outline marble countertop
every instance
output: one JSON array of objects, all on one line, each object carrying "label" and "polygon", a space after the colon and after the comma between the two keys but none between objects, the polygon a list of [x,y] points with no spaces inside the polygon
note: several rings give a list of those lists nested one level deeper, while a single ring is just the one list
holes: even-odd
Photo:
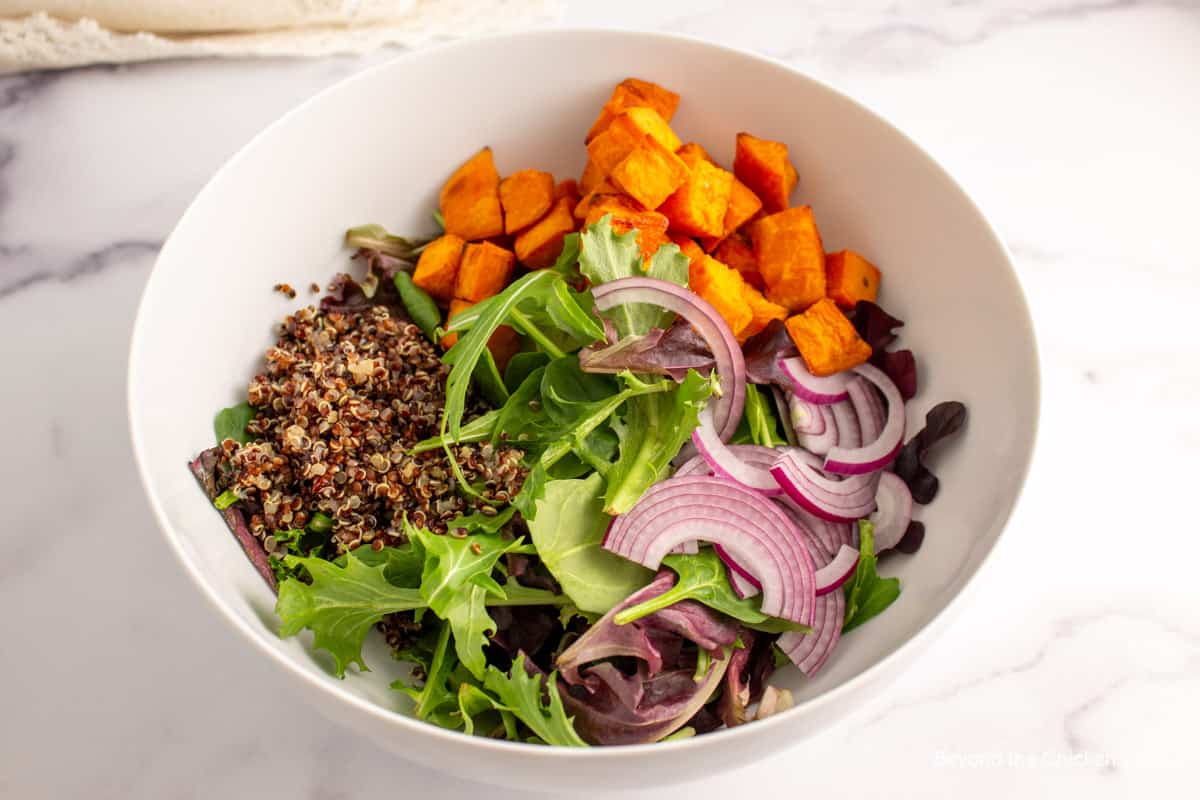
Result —
[{"label": "marble countertop", "polygon": [[[775,56],[832,84],[888,116],[940,159],[988,212],[1012,249],[1038,325],[1044,369],[1043,433],[1026,493],[1005,537],[953,625],[883,697],[854,717],[776,757],[705,783],[707,797],[763,786],[829,796],[1182,796],[1195,771],[1194,720],[1200,717],[1200,591],[1191,562],[1192,508],[1162,505],[1193,493],[1200,439],[1200,363],[1192,340],[1200,269],[1195,233],[1200,166],[1200,8],[1194,0],[1171,2],[878,0],[852,4],[821,0],[802,5],[612,0],[567,6],[566,22],[684,32]],[[210,611],[161,541],[135,474],[123,408],[126,352],[139,293],[166,234],[207,177],[259,128],[318,89],[389,55],[310,61],[179,62],[0,79],[0,400],[8,445],[0,469],[5,557],[0,562],[0,798],[477,797],[484,790],[397,760],[355,734],[332,726],[281,685],[283,679]],[[644,797],[691,797],[699,788],[684,786]],[[517,796],[489,788],[491,800]]]}]

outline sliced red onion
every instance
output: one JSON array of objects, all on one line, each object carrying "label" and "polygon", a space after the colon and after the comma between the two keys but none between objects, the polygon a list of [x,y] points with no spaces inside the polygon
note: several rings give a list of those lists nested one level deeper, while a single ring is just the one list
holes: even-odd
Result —
[{"label": "sliced red onion", "polygon": [[812,435],[796,431],[798,445],[813,453],[823,455],[838,443],[838,430],[833,412],[830,405],[819,405],[815,406],[819,411],[822,421],[823,430],[820,434]]},{"label": "sliced red onion", "polygon": [[875,484],[873,480],[851,482],[847,481],[838,482],[820,474],[818,470],[805,461],[798,451],[788,451],[781,453],[771,472],[786,495],[805,509],[822,518],[834,522],[852,522],[869,514],[875,507]]},{"label": "sliced red onion", "polygon": [[794,394],[790,396],[789,409],[795,431],[800,434],[815,435],[823,434],[828,426],[826,418],[821,412],[822,406],[803,399]]},{"label": "sliced red onion", "polygon": [[841,546],[839,535],[833,532],[835,527],[842,527],[846,523],[834,523],[823,519],[804,509],[785,495],[775,500],[805,536],[805,540],[815,565],[818,569],[826,565]]},{"label": "sliced red onion", "polygon": [[843,544],[837,552],[831,561],[815,572],[816,584],[816,593],[818,597],[840,588],[854,573],[857,567],[859,559],[859,550]]},{"label": "sliced red onion", "polygon": [[902,445],[905,425],[905,410],[903,400],[896,386],[882,371],[870,364],[862,364],[853,370],[875,385],[882,393],[886,401],[887,409],[886,421],[880,434],[875,440],[860,447],[853,447],[842,441],[830,450],[826,457],[825,471],[843,474],[861,474],[880,469],[892,461]]},{"label": "sliced red onion", "polygon": [[830,447],[855,448],[862,444],[862,433],[857,413],[852,405],[847,401],[829,405],[830,410],[833,415],[837,429],[837,441]]},{"label": "sliced red onion", "polygon": [[661,307],[678,315],[691,325],[709,347],[713,354],[721,391],[712,401],[715,426],[722,441],[727,441],[736,429],[743,413],[746,380],[745,361],[740,347],[724,319],[708,302],[689,290],[667,281],[642,277],[631,277],[614,280],[592,289],[596,309],[602,312],[626,303],[646,303]]},{"label": "sliced red onion", "polygon": [[690,476],[668,479],[652,486],[629,512],[614,518],[602,545],[610,551],[652,569],[658,567],[663,557],[678,545],[693,539],[716,544],[762,584],[762,612],[805,624],[811,624],[815,593],[813,561],[795,524],[771,500],[758,493],[718,477]]},{"label": "sliced red onion", "polygon": [[685,477],[689,475],[708,475],[713,473],[707,462],[702,455],[697,454],[688,459],[678,466],[673,474],[673,477]]},{"label": "sliced red onion", "polygon": [[757,595],[761,592],[761,583],[743,567],[719,545],[713,545],[714,550],[727,567],[727,572],[731,586],[738,597],[742,599]]},{"label": "sliced red onion", "polygon": [[777,457],[773,449],[764,447],[768,461],[764,464],[760,458],[758,464],[742,458],[720,439],[714,426],[712,410],[706,406],[700,413],[698,427],[692,432],[692,441],[701,455],[716,475],[768,496],[782,494],[782,490],[769,470]]},{"label": "sliced red onion", "polygon": [[876,553],[895,547],[903,537],[912,519],[913,497],[906,483],[894,473],[885,472],[880,475],[876,496],[877,510],[868,517],[874,524],[874,541]]},{"label": "sliced red onion", "polygon": [[817,598],[812,632],[808,634],[797,632],[786,632],[777,640],[777,644],[806,676],[812,676],[821,668],[835,648],[840,639],[845,611],[845,593],[840,591],[834,591]]},{"label": "sliced red onion", "polygon": [[885,423],[885,413],[876,391],[870,383],[859,377],[850,383],[848,387],[849,401],[853,409],[861,430],[861,442],[871,442],[878,438]]},{"label": "sliced red onion", "polygon": [[847,399],[847,386],[854,376],[848,372],[842,372],[826,377],[815,376],[808,369],[800,356],[782,359],[778,363],[783,373],[789,380],[792,391],[803,399],[816,404],[827,404]]},{"label": "sliced red onion", "polygon": [[799,444],[789,406],[789,398],[793,396],[789,393],[785,393],[779,386],[772,384],[770,387],[776,410],[783,424],[785,437],[789,445],[795,446]]},{"label": "sliced red onion", "polygon": [[671,554],[688,555],[696,555],[699,551],[699,543],[696,541],[689,541],[676,546],[671,550]]}]

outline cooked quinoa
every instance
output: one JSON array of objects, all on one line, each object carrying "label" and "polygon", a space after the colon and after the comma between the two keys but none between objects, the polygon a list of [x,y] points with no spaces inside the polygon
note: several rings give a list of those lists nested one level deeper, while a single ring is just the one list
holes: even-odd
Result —
[{"label": "cooked quinoa", "polygon": [[[303,528],[316,510],[333,519],[331,541],[340,553],[366,543],[378,549],[403,542],[402,521],[405,514],[411,523],[443,534],[451,520],[472,510],[493,511],[483,499],[465,497],[458,489],[447,454],[441,449],[414,455],[407,452],[416,442],[438,434],[448,370],[435,348],[412,323],[394,317],[386,306],[378,305],[356,313],[322,312],[310,306],[284,318],[276,344],[266,352],[266,370],[252,379],[246,397],[258,414],[246,427],[252,441],[245,444],[225,439],[216,471],[218,490],[233,489],[241,499],[249,529],[269,553],[280,555],[286,548],[273,535],[275,531]],[[455,457],[470,484],[488,500],[506,503],[519,489],[526,475],[519,449],[482,444],[454,446]]]}]

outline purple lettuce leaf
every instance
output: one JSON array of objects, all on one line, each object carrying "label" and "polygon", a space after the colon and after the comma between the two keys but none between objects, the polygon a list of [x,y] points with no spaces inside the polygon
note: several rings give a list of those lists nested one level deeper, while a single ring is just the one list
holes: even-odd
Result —
[{"label": "purple lettuce leaf", "polygon": [[750,701],[750,682],[747,668],[750,661],[753,633],[744,629],[742,635],[743,647],[734,650],[731,655],[729,666],[724,677],[724,688],[717,704],[717,713],[724,724],[730,728],[746,722],[746,708]]},{"label": "purple lettuce leaf", "polygon": [[552,648],[562,636],[562,627],[559,621],[557,608],[546,606],[493,606],[488,609],[496,626],[496,632],[491,636],[488,650],[489,662],[507,670],[519,652],[525,652],[530,660],[543,670],[550,666]]},{"label": "purple lettuce leaf", "polygon": [[763,330],[746,341],[743,348],[748,379],[751,383],[762,384],[781,383],[786,385],[786,379],[778,365],[779,360],[798,355],[798,351],[783,322],[778,320],[771,320]]},{"label": "purple lettuce leaf", "polygon": [[918,384],[915,358],[911,350],[888,351],[897,338],[896,329],[904,326],[904,322],[890,315],[877,305],[869,301],[858,301],[852,316],[852,321],[859,335],[872,349],[870,363],[882,370],[896,385],[905,401],[915,396]]},{"label": "purple lettuce leaf", "polygon": [[958,432],[965,425],[967,413],[965,405],[956,401],[946,401],[935,406],[926,414],[926,426],[902,447],[894,463],[893,470],[908,486],[916,503],[927,504],[933,500],[939,487],[939,480],[928,468],[924,462],[927,453],[933,446]]},{"label": "purple lettuce leaf", "polygon": [[[582,737],[595,744],[626,744],[655,741],[685,725],[710,701],[731,661],[727,654],[741,631],[736,623],[694,601],[684,601],[622,626],[612,622],[618,612],[664,593],[675,584],[675,573],[665,569],[650,583],[613,608],[559,656],[557,663],[564,702]],[[696,648],[708,651],[712,658],[699,681],[695,680]]]},{"label": "purple lettuce leaf", "polygon": [[616,374],[627,369],[636,373],[665,375],[682,382],[691,368],[703,373],[710,371],[716,365],[711,351],[701,337],[687,323],[677,322],[665,331],[655,327],[644,335],[618,339],[615,328],[610,320],[603,320],[607,343],[602,347],[586,347],[579,352],[580,367],[584,372]]},{"label": "purple lettuce leaf", "polygon": [[[276,579],[270,564],[268,555],[261,543],[249,530],[243,514],[236,503],[220,511],[226,524],[237,540],[255,569],[264,579],[273,592],[278,592]],[[220,447],[213,447],[200,453],[195,460],[189,463],[189,468],[210,500],[214,500],[219,493],[216,486],[215,471],[220,451]]]}]

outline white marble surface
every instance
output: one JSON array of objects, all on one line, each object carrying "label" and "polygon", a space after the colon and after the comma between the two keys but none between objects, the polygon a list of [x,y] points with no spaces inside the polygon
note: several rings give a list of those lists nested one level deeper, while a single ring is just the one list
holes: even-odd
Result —
[{"label": "white marble surface", "polygon": [[[1200,162],[1200,6],[1193,0],[1157,3],[1050,0],[999,3],[890,1],[761,4],[609,2],[569,5],[568,22],[681,31],[778,57],[848,92],[888,116],[941,159],[983,206],[1015,253],[1041,337],[1045,388],[1043,432],[1028,489],[1008,532],[954,625],[881,701],[842,724],[781,755],[718,779],[645,797],[742,794],[751,786],[818,796],[1087,796],[1101,798],[1193,795],[1195,719],[1200,717],[1200,589],[1194,577],[1192,501],[1200,440],[1200,361],[1194,353],[1200,257],[1195,238]],[[4,554],[0,566],[0,797],[179,798],[509,797],[414,767],[329,724],[281,686],[278,674],[211,614],[160,540],[135,476],[124,415],[125,355],[137,298],[159,245],[204,179],[257,129],[312,92],[383,57],[306,62],[176,63],[0,79],[0,402],[7,446],[0,467]]]}]

